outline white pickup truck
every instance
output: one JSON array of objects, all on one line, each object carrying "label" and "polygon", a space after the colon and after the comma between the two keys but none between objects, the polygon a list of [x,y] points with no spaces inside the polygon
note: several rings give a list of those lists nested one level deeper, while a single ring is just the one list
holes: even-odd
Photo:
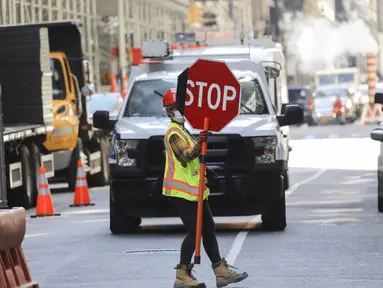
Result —
[{"label": "white pickup truck", "polygon": [[[298,105],[287,105],[283,115],[277,115],[273,107],[267,82],[264,64],[242,59],[225,59],[228,66],[241,84],[242,91],[240,115],[218,133],[212,133],[208,141],[207,166],[217,174],[217,178],[209,179],[210,195],[209,200],[214,216],[240,216],[262,214],[263,225],[266,230],[284,230],[286,226],[285,188],[284,179],[287,175],[289,149],[280,127],[301,123],[303,119],[303,111]],[[165,163],[163,138],[170,121],[162,106],[162,94],[169,89],[177,86],[177,76],[194,62],[195,58],[156,61],[134,67],[130,75],[129,89],[117,119],[110,119],[108,111],[96,111],[92,118],[95,127],[112,132],[111,146],[109,158],[111,176],[110,189],[110,228],[113,233],[125,233],[135,229],[141,224],[141,217],[162,217],[175,215],[162,193],[162,185]],[[185,122],[185,127],[194,135],[198,135],[199,131],[194,130]],[[210,59],[223,60],[218,57],[210,57]],[[265,147],[270,152],[264,155]]]}]

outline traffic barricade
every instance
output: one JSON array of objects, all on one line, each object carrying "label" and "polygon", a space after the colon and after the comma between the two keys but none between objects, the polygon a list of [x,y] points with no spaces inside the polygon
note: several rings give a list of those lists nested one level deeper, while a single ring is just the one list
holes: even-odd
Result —
[{"label": "traffic barricade", "polygon": [[23,251],[21,245],[25,235],[26,227],[26,213],[24,208],[16,208],[12,209],[8,209],[0,210],[0,288],[37,288],[39,287],[38,283],[32,281]]}]

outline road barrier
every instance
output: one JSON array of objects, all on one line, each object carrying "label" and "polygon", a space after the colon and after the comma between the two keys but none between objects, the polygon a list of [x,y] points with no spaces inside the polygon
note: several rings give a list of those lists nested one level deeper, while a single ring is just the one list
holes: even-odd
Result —
[{"label": "road barrier", "polygon": [[38,288],[39,286],[37,283],[32,281],[26,261],[21,245],[25,235],[26,227],[26,213],[24,208],[16,208],[12,209],[8,209],[0,210],[0,288]]}]

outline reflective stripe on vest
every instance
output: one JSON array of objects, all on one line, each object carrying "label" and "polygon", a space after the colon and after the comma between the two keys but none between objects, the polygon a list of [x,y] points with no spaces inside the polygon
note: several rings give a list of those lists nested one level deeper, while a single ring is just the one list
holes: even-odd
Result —
[{"label": "reflective stripe on vest", "polygon": [[[177,127],[170,127],[165,136],[164,143],[167,154],[167,158],[168,166],[164,176],[163,183],[163,193],[166,195],[171,195],[173,189],[176,194],[180,192],[186,196],[185,199],[195,201],[189,198],[191,197],[195,199],[198,198],[199,190],[199,185],[195,185],[198,184],[194,182],[194,186],[189,184],[187,179],[179,179],[175,179],[175,170],[176,166],[175,163],[176,159],[173,151],[169,143],[169,135],[175,132],[186,142],[189,148],[191,147],[190,141],[195,144],[193,137],[189,136],[181,129]],[[190,171],[190,177],[198,175],[199,170],[198,169],[194,171]],[[204,200],[207,196],[205,193],[209,193],[209,189],[205,185],[204,190]]]},{"label": "reflective stripe on vest", "polygon": [[[173,132],[177,132],[182,135],[182,136],[188,145],[189,149],[191,146],[189,140],[186,134],[181,129],[173,127],[168,130],[165,136],[165,148],[167,152],[168,161],[169,165],[168,169],[166,172],[163,185],[165,189],[165,194],[170,194],[171,188],[176,186],[172,186],[170,182],[165,183],[166,179],[171,179],[174,177],[175,167],[173,155],[173,152],[170,146],[168,141],[169,135]],[[198,196],[198,192],[197,190],[197,194]],[[185,192],[188,191],[187,189]]]},{"label": "reflective stripe on vest", "polygon": [[172,179],[164,178],[163,185],[166,189],[167,192],[169,190],[168,194],[169,192],[170,194],[170,189],[176,189],[186,193],[192,196],[198,196],[199,191],[199,187],[195,186],[192,186],[180,181]]}]

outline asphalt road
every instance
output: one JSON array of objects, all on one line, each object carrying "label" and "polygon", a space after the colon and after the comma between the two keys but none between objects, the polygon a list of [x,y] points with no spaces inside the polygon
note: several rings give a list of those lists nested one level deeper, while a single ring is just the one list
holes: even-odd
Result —
[{"label": "asphalt road", "polygon": [[[379,151],[379,145],[368,138],[373,126],[346,125],[342,126],[308,127],[295,127],[291,129],[293,135],[290,171],[291,186],[287,194],[288,227],[285,232],[271,233],[261,231],[259,227],[259,216],[216,218],[219,230],[218,235],[222,255],[227,257],[230,263],[249,273],[249,278],[233,287],[292,288],[312,288],[321,287],[332,288],[355,287],[360,288],[383,287],[383,253],[383,228],[383,216],[377,212],[376,158]],[[173,268],[179,260],[179,247],[184,235],[180,220],[173,218],[143,220],[144,231],[134,235],[114,236],[109,231],[108,188],[99,188],[91,190],[91,199],[96,205],[92,207],[76,208],[68,207],[73,201],[73,193],[62,193],[53,195],[56,210],[61,216],[51,218],[27,219],[27,234],[23,246],[33,278],[38,281],[41,288],[81,287],[104,288],[127,287],[133,288],[148,287],[172,287],[175,275]],[[207,287],[215,287],[214,278],[206,254],[202,254],[202,264],[196,267],[196,276],[207,283]],[[34,214],[32,209],[27,215]]]}]

